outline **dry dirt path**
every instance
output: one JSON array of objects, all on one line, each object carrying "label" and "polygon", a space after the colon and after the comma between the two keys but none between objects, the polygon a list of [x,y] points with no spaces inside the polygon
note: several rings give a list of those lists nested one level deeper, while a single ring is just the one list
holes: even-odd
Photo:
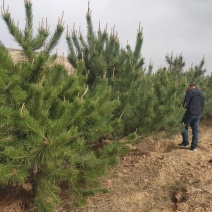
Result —
[{"label": "dry dirt path", "polygon": [[73,211],[78,212],[164,212],[169,212],[173,211],[182,212],[212,212],[212,120],[201,123],[200,131],[199,146],[198,151],[194,152],[189,149],[181,148],[176,145],[182,140],[180,135],[175,136],[171,139],[163,139],[149,138],[136,145],[135,148],[131,154],[121,159],[119,166],[115,169],[111,170],[108,177],[104,180],[103,185],[111,192],[104,194],[100,193],[89,198],[86,205]]}]

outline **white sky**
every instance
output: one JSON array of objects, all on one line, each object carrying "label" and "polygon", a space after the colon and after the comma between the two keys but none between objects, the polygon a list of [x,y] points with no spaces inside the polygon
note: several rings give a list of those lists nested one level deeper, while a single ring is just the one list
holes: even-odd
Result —
[{"label": "white sky", "polygon": [[[99,20],[102,30],[107,25],[109,31],[114,25],[121,43],[122,47],[126,47],[127,41],[134,49],[139,22],[143,30],[144,40],[142,50],[142,55],[145,59],[146,66],[151,60],[154,66],[154,70],[161,66],[166,65],[165,56],[173,52],[174,56],[182,54],[186,62],[186,67],[199,64],[200,60],[205,56],[205,67],[209,75],[212,71],[212,0],[122,0],[90,0],[90,7],[92,11],[92,18],[95,32],[98,30]],[[64,10],[64,19],[65,25],[72,29],[74,24],[76,29],[81,28],[86,34],[86,14],[88,6],[88,0],[32,0],[33,6],[34,25],[36,29],[42,18],[47,19],[50,26],[50,31],[53,32],[56,26],[59,17]],[[24,0],[4,0],[5,7],[9,6],[9,10],[16,23],[19,20],[19,25],[23,28],[25,24]],[[0,22],[0,40],[7,48],[17,48],[17,45],[9,34],[4,22],[1,17]],[[67,54],[68,52],[64,34],[57,48],[59,54]],[[0,5],[3,6],[3,0],[0,0]]]}]

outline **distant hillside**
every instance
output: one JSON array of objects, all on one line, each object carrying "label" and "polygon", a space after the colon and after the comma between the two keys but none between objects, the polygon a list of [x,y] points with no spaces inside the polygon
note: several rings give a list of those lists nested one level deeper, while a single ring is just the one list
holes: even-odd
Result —
[{"label": "distant hillside", "polygon": [[[62,56],[58,56],[58,57],[55,62],[58,63],[64,64],[68,71],[68,72],[72,73],[74,70],[74,69],[70,63],[68,62],[67,58],[66,58]],[[20,56],[21,51],[16,49],[8,48],[9,51],[15,62],[17,62],[21,60],[21,54]]]}]

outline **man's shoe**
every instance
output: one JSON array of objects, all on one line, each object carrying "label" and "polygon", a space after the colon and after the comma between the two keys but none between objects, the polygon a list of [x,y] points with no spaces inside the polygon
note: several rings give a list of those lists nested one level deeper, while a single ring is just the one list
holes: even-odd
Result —
[{"label": "man's shoe", "polygon": [[189,147],[189,144],[184,144],[183,142],[179,144],[178,145],[182,147],[187,147],[185,148]]},{"label": "man's shoe", "polygon": [[191,148],[191,151],[197,151],[197,148]]}]

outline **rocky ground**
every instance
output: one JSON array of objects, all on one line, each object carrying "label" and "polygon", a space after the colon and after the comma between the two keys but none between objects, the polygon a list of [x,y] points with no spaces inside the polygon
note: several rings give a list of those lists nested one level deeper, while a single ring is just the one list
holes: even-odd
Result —
[{"label": "rocky ground", "polygon": [[[181,135],[176,135],[171,138],[159,138],[155,137],[147,138],[141,142],[133,146],[133,151],[128,155],[120,159],[120,163],[117,167],[110,170],[103,182],[103,186],[110,192],[106,193],[99,193],[94,196],[89,197],[86,205],[77,209],[72,208],[65,204],[60,207],[56,212],[65,212],[69,211],[80,212],[170,212],[174,211],[179,212],[212,212],[212,120],[201,122],[200,130],[199,149],[195,152],[185,148],[181,148],[177,145],[181,140]],[[0,193],[0,212],[23,212],[22,208],[24,203],[23,195],[20,200],[20,193],[11,192],[7,193]]]}]

